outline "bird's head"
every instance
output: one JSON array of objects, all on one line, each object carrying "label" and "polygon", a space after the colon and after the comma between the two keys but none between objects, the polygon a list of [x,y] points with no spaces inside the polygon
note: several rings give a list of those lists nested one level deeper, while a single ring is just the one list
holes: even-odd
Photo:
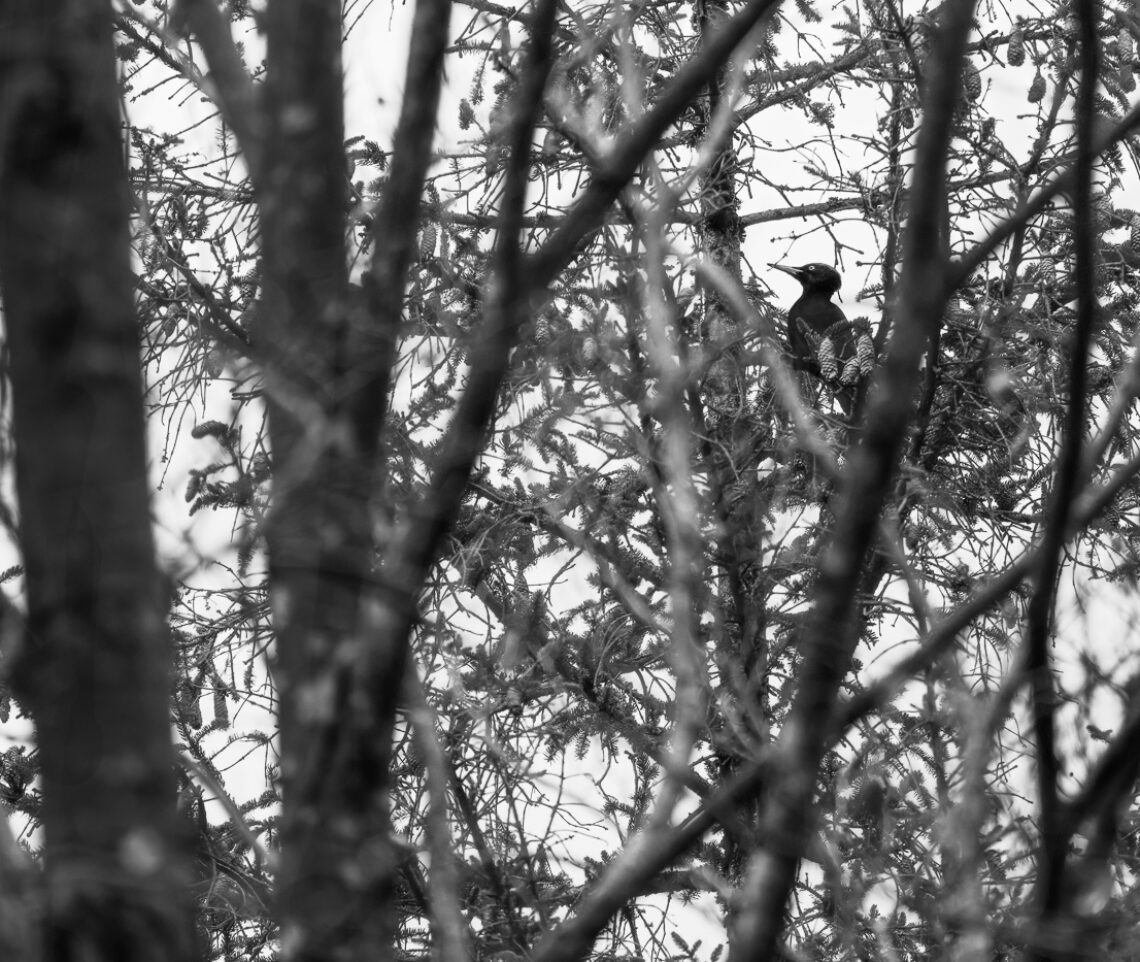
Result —
[{"label": "bird's head", "polygon": [[817,263],[811,263],[798,267],[791,267],[775,263],[768,265],[798,279],[805,290],[817,291],[829,295],[839,290],[841,283],[841,276],[834,268],[828,265]]}]

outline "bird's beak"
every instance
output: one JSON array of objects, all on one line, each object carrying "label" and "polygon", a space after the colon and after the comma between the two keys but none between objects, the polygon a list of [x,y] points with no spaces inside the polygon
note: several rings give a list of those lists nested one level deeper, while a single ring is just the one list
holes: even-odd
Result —
[{"label": "bird's beak", "polygon": [[773,263],[769,263],[770,267],[774,268],[790,275],[798,280],[802,279],[802,274],[800,270],[796,268],[792,268],[784,265]]}]

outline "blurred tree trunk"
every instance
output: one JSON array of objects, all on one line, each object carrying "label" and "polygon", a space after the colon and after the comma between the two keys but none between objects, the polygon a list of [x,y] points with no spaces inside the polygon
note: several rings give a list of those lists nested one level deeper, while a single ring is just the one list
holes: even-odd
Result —
[{"label": "blurred tree trunk", "polygon": [[187,960],[197,957],[188,900],[188,859],[175,802],[174,755],[169,737],[167,632],[150,522],[139,353],[129,255],[128,208],[111,37],[111,5],[69,0],[4,0],[0,10],[0,283],[10,358],[21,543],[27,579],[28,631],[13,675],[22,701],[34,714],[42,774],[46,885],[43,957],[55,960]]},{"label": "blurred tree trunk", "polygon": [[[764,414],[770,402],[752,399],[749,381],[757,376],[744,359],[739,340],[742,332],[727,302],[717,289],[708,284],[703,290],[704,309],[700,320],[704,338],[718,357],[701,392],[690,391],[690,400],[704,440],[701,452],[712,480],[713,507],[722,530],[716,571],[723,615],[715,630],[716,651],[723,664],[740,665],[740,680],[751,679],[754,668],[765,659],[765,601],[755,553],[767,509],[763,487],[757,483],[757,468],[771,446],[771,429]],[[698,234],[704,255],[738,284],[742,282],[742,244],[746,233],[740,219],[738,133],[716,116],[731,99],[731,82],[740,65],[736,58],[723,62],[698,103],[703,113],[698,129],[700,137],[720,140],[707,170],[702,172]],[[728,4],[720,0],[693,5],[703,47],[728,15]],[[738,878],[746,856],[740,838],[725,834],[721,868],[729,877]],[[743,759],[734,751],[718,752],[718,766],[724,778],[738,770]],[[764,697],[761,685],[748,686],[745,696],[754,701],[755,717],[762,717]],[[754,826],[756,814],[754,799],[740,805],[741,825]]]},{"label": "blurred tree trunk", "polygon": [[266,19],[267,59],[266,94],[267,150],[260,192],[264,286],[256,339],[267,351],[268,422],[275,468],[274,503],[266,530],[277,642],[274,675],[279,693],[283,794],[282,859],[278,882],[278,913],[285,955],[293,959],[364,958],[390,944],[391,857],[386,844],[382,770],[387,736],[372,725],[367,709],[341,716],[348,699],[362,587],[371,565],[367,475],[362,477],[339,418],[337,352],[347,335],[348,313],[344,222],[347,182],[344,169],[340,0],[299,0],[272,5]]},{"label": "blurred tree trunk", "polygon": [[[265,159],[257,178],[262,226],[264,291],[258,319],[258,345],[265,355],[269,429],[274,459],[274,503],[266,529],[277,648],[275,679],[279,692],[284,798],[278,918],[286,957],[301,960],[366,958],[390,953],[397,922],[393,905],[396,858],[389,840],[388,765],[410,630],[387,630],[376,618],[381,606],[371,510],[382,462],[379,442],[387,397],[391,349],[398,330],[434,125],[448,20],[448,1],[419,3],[410,48],[407,89],[417,92],[405,104],[397,134],[389,201],[376,218],[383,225],[364,293],[348,284],[345,213],[348,194],[344,149],[340,0],[283,0],[270,7],[266,18]],[[413,611],[419,582],[405,592],[386,588]]]}]

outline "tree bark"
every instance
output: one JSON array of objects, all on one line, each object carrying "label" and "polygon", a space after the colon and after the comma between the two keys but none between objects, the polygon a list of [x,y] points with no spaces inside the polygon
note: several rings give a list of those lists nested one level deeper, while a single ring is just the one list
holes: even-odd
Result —
[{"label": "tree bark", "polygon": [[347,697],[358,638],[358,602],[371,563],[367,484],[338,430],[336,353],[346,335],[349,305],[344,237],[347,184],[344,164],[340,0],[287,0],[270,6],[266,18],[267,64],[264,99],[267,134],[259,193],[262,235],[264,293],[259,308],[255,340],[265,349],[268,422],[274,465],[273,503],[266,527],[276,643],[274,676],[279,698],[283,803],[277,913],[285,958],[306,960],[362,958],[382,954],[392,938],[389,905],[393,867],[387,845],[383,795],[383,737],[358,714],[351,730],[341,723],[339,707]]},{"label": "tree bark", "polygon": [[11,366],[15,468],[28,605],[26,643],[12,671],[18,695],[34,716],[42,777],[46,903],[43,913],[43,958],[55,960],[189,960],[198,956],[189,904],[188,840],[175,807],[175,759],[169,733],[168,634],[150,524],[140,361],[129,256],[128,195],[120,135],[110,5],[74,0],[6,0],[0,3],[0,282]]}]

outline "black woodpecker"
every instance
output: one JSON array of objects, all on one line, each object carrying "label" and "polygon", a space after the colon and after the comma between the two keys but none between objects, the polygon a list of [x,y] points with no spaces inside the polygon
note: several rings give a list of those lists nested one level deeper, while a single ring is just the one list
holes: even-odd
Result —
[{"label": "black woodpecker", "polygon": [[831,299],[841,286],[841,276],[834,268],[823,264],[812,263],[799,267],[790,267],[779,264],[769,264],[774,268],[790,275],[802,284],[802,293],[788,311],[788,339],[794,366],[800,370],[806,370],[818,376],[820,372],[818,356],[819,342],[835,324],[847,321],[845,314]]},{"label": "black woodpecker", "polygon": [[[768,265],[797,279],[803,288],[801,294],[788,311],[788,340],[794,368],[834,383],[837,373],[843,372],[846,361],[856,354],[856,341],[853,328],[840,308],[831,298],[841,287],[841,276],[832,266],[816,263],[810,263],[799,267],[791,267],[779,264]],[[835,395],[846,415],[850,415],[854,399],[850,391],[841,388]],[[821,343],[825,340],[830,342],[826,349],[832,353],[826,363],[832,370],[821,370]]]}]

